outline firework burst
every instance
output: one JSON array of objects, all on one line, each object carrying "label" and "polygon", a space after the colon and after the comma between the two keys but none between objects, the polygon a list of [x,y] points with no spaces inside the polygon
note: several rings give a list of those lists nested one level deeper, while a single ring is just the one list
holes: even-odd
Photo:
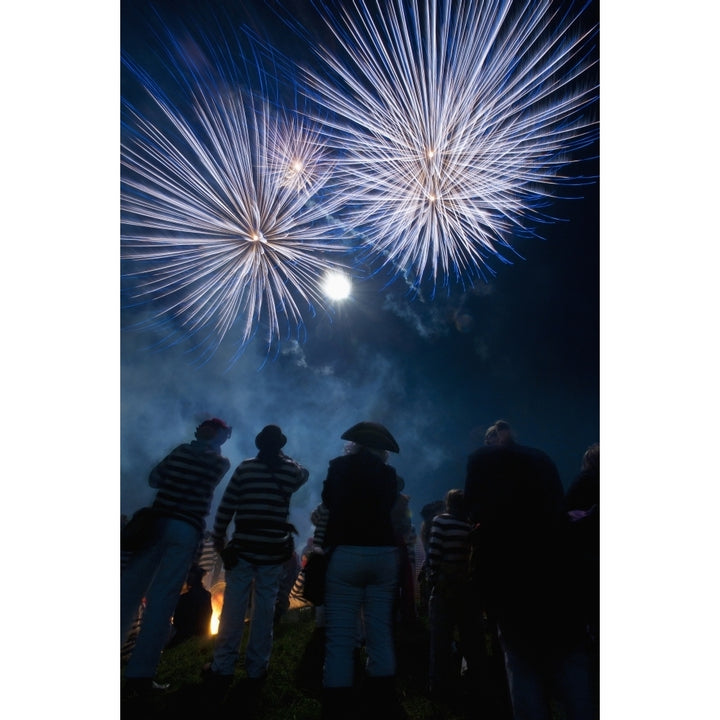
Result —
[{"label": "firework burst", "polygon": [[575,152],[595,141],[597,126],[586,114],[597,98],[597,87],[590,75],[596,63],[592,53],[596,27],[584,32],[578,29],[582,15],[560,14],[555,2],[479,0],[389,0],[385,3],[359,0],[325,16],[334,38],[334,51],[320,50],[324,71],[307,73],[311,93],[335,119],[323,122],[327,140],[342,159],[340,183],[349,204],[348,224],[360,232],[366,256],[418,286],[425,279],[446,285],[453,279],[464,284],[491,271],[489,257],[508,262],[513,234],[533,233],[533,225],[553,220],[541,210],[560,194],[561,187],[584,182],[582,178],[563,175]]},{"label": "firework burst", "polygon": [[135,300],[151,301],[155,321],[180,323],[182,337],[197,336],[202,355],[212,354],[233,327],[239,327],[239,347],[244,347],[262,325],[268,347],[287,332],[303,327],[303,314],[323,307],[322,283],[328,270],[341,265],[333,258],[344,249],[337,241],[338,228],[325,221],[340,200],[331,190],[332,163],[312,122],[295,109],[291,113],[239,85],[239,68],[227,44],[206,58],[195,43],[173,41],[170,66],[181,90],[171,100],[167,91],[127,57],[124,65],[145,89],[151,111],[142,111],[123,97],[122,178],[122,253],[127,291]]}]

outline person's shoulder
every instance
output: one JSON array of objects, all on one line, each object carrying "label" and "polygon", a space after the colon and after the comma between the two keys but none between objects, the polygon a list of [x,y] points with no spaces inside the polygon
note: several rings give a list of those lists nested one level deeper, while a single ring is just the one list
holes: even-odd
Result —
[{"label": "person's shoulder", "polygon": [[493,446],[486,446],[484,445],[479,447],[472,451],[469,455],[469,459],[480,457],[489,454],[493,450]]},{"label": "person's shoulder", "polygon": [[345,466],[352,463],[353,455],[341,455],[331,459],[329,462],[329,466],[333,468],[337,468]]},{"label": "person's shoulder", "polygon": [[292,471],[298,475],[298,477],[306,479],[309,477],[309,470],[306,468],[293,458],[287,455],[283,454],[282,457],[283,464]]},{"label": "person's shoulder", "polygon": [[286,454],[281,453],[280,457],[284,463],[292,466],[298,468],[302,468],[302,465],[296,460],[292,457]]},{"label": "person's shoulder", "polygon": [[470,453],[468,457],[468,463],[481,462],[485,460],[502,456],[507,448],[503,446],[493,445],[482,445]]},{"label": "person's shoulder", "polygon": [[522,455],[528,458],[537,464],[549,468],[555,468],[555,464],[549,454],[540,448],[520,445],[516,445],[517,452]]},{"label": "person's shoulder", "polygon": [[540,448],[532,446],[519,444],[515,444],[508,447],[514,448],[517,453],[530,456],[541,458],[549,458],[548,454]]},{"label": "person's shoulder", "polygon": [[252,471],[258,465],[259,461],[256,457],[249,457],[251,458],[246,458],[240,461],[235,468],[234,474],[246,473],[244,472]]}]

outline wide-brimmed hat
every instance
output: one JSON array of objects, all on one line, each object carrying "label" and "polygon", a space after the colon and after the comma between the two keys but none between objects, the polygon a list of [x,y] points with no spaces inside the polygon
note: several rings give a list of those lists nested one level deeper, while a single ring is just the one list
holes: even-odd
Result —
[{"label": "wide-brimmed hat", "polygon": [[255,444],[258,449],[263,450],[279,450],[286,444],[287,438],[282,432],[280,427],[276,425],[266,425],[255,438]]},{"label": "wide-brimmed hat", "polygon": [[372,449],[385,450],[398,453],[400,452],[398,444],[395,439],[386,427],[379,423],[364,421],[358,423],[347,430],[341,435],[341,439],[347,440]]}]

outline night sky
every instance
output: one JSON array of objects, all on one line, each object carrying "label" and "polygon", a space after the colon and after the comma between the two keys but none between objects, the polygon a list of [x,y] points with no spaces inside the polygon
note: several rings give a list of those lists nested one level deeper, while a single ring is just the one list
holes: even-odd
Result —
[{"label": "night sky", "polygon": [[[519,441],[545,449],[555,461],[566,487],[578,471],[584,450],[599,439],[599,182],[571,190],[577,199],[556,201],[550,210],[561,222],[540,228],[543,239],[514,237],[512,244],[519,255],[510,266],[490,260],[497,274],[468,288],[456,285],[413,295],[401,279],[392,282],[385,271],[356,283],[351,297],[308,319],[302,340],[287,340],[269,358],[263,342],[254,342],[234,361],[237,345],[229,335],[209,362],[198,363],[189,340],[170,348],[155,347],[163,339],[159,331],[137,331],[133,325],[147,317],[151,307],[123,307],[121,347],[121,511],[128,514],[152,499],[154,491],[146,485],[148,472],[176,444],[192,439],[194,428],[205,416],[219,416],[233,426],[233,438],[222,447],[233,466],[255,453],[254,436],[267,423],[279,424],[289,439],[285,451],[310,470],[310,481],[292,500],[292,519],[303,536],[310,532],[309,514],[318,501],[329,459],[343,452],[342,432],[362,419],[385,423],[397,439],[401,453],[390,460],[404,479],[418,530],[420,508],[454,487],[463,487],[466,456],[481,442],[486,426],[504,417],[514,426]],[[151,71],[153,40],[148,31],[146,3],[123,3],[122,46]],[[598,175],[597,146],[587,149],[578,173]],[[160,3],[172,9],[174,19],[188,3]],[[230,476],[229,472],[216,492],[214,509]],[[291,42],[283,51],[291,54],[299,45]],[[266,26],[254,15],[256,28]]]}]

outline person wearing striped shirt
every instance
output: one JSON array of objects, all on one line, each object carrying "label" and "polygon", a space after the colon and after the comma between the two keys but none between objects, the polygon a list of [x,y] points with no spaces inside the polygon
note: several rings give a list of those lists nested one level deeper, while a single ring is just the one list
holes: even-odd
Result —
[{"label": "person wearing striped shirt", "polygon": [[202,422],[196,429],[194,441],[177,446],[150,472],[149,485],[157,490],[153,506],[155,517],[154,541],[131,556],[121,573],[121,644],[125,642],[132,630],[142,599],[146,598],[146,607],[137,639],[125,671],[126,682],[124,692],[128,695],[153,691],[155,675],[162,651],[170,635],[172,616],[180,595],[189,569],[200,546],[215,488],[230,467],[230,461],[220,454],[220,447],[231,436],[231,428],[222,420],[213,418]]},{"label": "person wearing striped shirt", "polygon": [[[274,612],[283,566],[294,551],[293,526],[288,522],[291,496],[308,481],[309,471],[281,451],[288,440],[277,425],[268,425],[256,436],[255,443],[259,453],[253,458],[244,460],[235,470],[221,500],[216,516],[213,530],[214,544],[224,561],[226,587],[213,658],[205,673],[208,681],[218,688],[227,688],[232,681],[245,629],[245,618],[252,590],[252,607],[245,662],[248,679],[258,686],[266,677],[272,648]],[[230,543],[226,545],[227,527],[234,518],[234,529]]]},{"label": "person wearing striped shirt", "polygon": [[[432,518],[429,536],[427,565],[428,583],[430,590],[428,611],[430,636],[429,661],[429,689],[431,696],[441,698],[455,695],[459,689],[461,658],[465,658],[469,671],[476,673],[482,665],[481,628],[482,618],[473,601],[469,586],[470,538],[472,526],[467,517],[463,489],[451,489],[445,494],[444,511]],[[458,641],[456,653],[455,642],[456,636]]]}]

